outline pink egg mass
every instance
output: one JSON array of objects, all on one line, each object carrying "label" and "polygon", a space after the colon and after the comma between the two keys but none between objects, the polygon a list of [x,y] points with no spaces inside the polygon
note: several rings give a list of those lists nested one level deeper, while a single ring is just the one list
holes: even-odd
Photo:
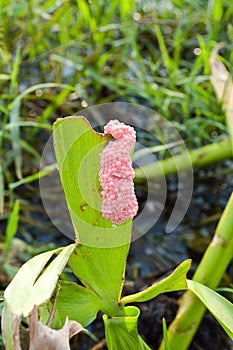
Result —
[{"label": "pink egg mass", "polygon": [[133,184],[134,173],[130,156],[130,152],[134,146],[136,139],[136,133],[133,127],[124,124],[116,120],[111,120],[104,128],[106,134],[112,135],[115,139],[114,141],[110,141],[100,155],[100,181],[102,188],[102,214],[105,218],[110,220],[113,224],[119,224],[133,218],[136,214],[138,210],[138,205],[134,190],[134,182]]}]

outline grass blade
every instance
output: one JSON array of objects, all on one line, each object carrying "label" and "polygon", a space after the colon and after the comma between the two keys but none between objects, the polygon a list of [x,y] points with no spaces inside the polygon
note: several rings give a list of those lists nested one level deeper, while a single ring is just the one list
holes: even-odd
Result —
[{"label": "grass blade", "polygon": [[165,318],[163,318],[162,321],[163,330],[164,342],[164,350],[171,350],[169,342],[168,337],[167,327]]},{"label": "grass blade", "polygon": [[16,200],[14,205],[13,210],[10,216],[9,217],[6,230],[5,249],[6,252],[8,252],[10,248],[12,241],[12,240],[15,235],[17,231],[19,218],[19,214],[20,204],[19,200]]}]

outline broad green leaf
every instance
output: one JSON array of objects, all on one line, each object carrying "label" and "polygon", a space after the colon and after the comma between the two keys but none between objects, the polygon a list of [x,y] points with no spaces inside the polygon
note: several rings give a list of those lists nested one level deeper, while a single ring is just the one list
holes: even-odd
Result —
[{"label": "broad green leaf", "polygon": [[56,311],[54,320],[52,324],[53,328],[60,328],[63,326],[67,316],[70,320],[74,320],[82,324],[83,327],[85,327],[91,323],[96,317],[97,312],[100,310],[101,299],[93,292],[77,284],[70,282],[61,281],[59,284],[59,294],[56,300]]},{"label": "broad green leaf", "polygon": [[158,295],[162,293],[180,290],[186,290],[187,288],[186,275],[190,267],[191,260],[185,260],[176,268],[172,274],[157,283],[154,284],[145,290],[141,292],[127,296],[123,297],[120,302],[122,304],[126,304],[134,302],[142,302],[150,300],[154,298]]},{"label": "broad green leaf", "polygon": [[93,130],[87,120],[83,117],[72,116],[63,119],[59,119],[54,125],[54,136],[55,150],[62,183],[71,217],[73,223],[77,241],[81,243],[74,252],[71,257],[69,264],[74,273],[82,282],[86,287],[92,290],[103,299],[105,306],[103,310],[105,313],[114,314],[114,310],[118,309],[118,303],[122,288],[125,268],[125,262],[127,257],[129,246],[132,224],[132,219],[121,225],[114,225],[108,220],[103,217],[101,213],[101,207],[102,199],[100,194],[101,190],[98,173],[100,168],[100,155],[106,144],[106,142],[112,138],[108,135],[100,134]]},{"label": "broad green leaf", "polygon": [[8,220],[6,231],[5,248],[6,252],[8,252],[10,248],[11,244],[13,238],[16,233],[18,227],[19,213],[19,207],[20,209],[19,203],[20,205],[19,200],[16,200],[14,205],[13,210]]},{"label": "broad green leaf", "polygon": [[128,220],[125,224],[115,225],[101,215],[101,208],[102,198],[100,194],[101,188],[98,175],[100,167],[100,154],[106,145],[106,141],[110,140],[111,136],[98,133],[93,130],[87,120],[83,117],[72,116],[58,120],[54,125],[54,137],[55,151],[62,184],[76,235],[78,241],[86,245],[98,247],[111,247],[128,244],[132,225],[132,220]]},{"label": "broad green leaf", "polygon": [[213,290],[197,282],[191,280],[187,280],[188,289],[192,291],[203,303],[209,310],[221,325],[224,329],[231,339],[233,339],[233,304],[219,294]]},{"label": "broad green leaf", "polygon": [[[61,248],[40,254],[41,255],[36,256],[27,262],[21,267],[12,281],[5,290],[4,297],[7,305],[13,314],[27,317],[35,305],[39,305],[49,300],[56,285],[58,279],[68,260],[70,255],[75,247],[75,243],[64,248]],[[50,263],[42,274],[42,270],[45,265],[53,255],[59,252],[61,251],[59,255]]]},{"label": "broad green leaf", "polygon": [[128,253],[129,245],[119,246],[121,247],[107,248],[98,248],[83,246],[78,246],[70,257],[69,265],[74,273],[82,282],[87,288],[95,292],[102,300],[101,310],[109,315],[113,315],[118,309],[118,305],[123,285],[123,278],[125,270],[125,266],[126,258]]},{"label": "broad green leaf", "polygon": [[117,317],[109,317],[104,313],[103,318],[105,327],[105,331],[106,339],[108,350],[124,349],[143,350],[150,350],[149,346],[142,340],[138,333],[138,329],[137,324],[140,311],[137,307],[133,306],[129,306],[124,309],[124,315]]}]

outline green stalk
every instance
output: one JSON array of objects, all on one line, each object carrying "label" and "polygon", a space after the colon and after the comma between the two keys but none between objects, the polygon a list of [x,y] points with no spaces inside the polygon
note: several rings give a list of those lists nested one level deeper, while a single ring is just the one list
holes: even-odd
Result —
[{"label": "green stalk", "polygon": [[[225,209],[217,227],[215,234],[204,255],[194,275],[193,280],[203,284],[213,289],[217,287],[225,271],[233,256],[233,194],[232,194]],[[169,327],[168,334],[171,350],[186,350],[189,346],[196,332],[205,312],[205,307],[197,297],[192,292],[187,291],[181,301],[180,306],[175,319]],[[160,346],[159,350],[163,350],[165,348],[163,342]]]},{"label": "green stalk", "polygon": [[196,168],[201,168],[210,164],[228,159],[232,157],[232,148],[230,139],[226,139],[226,140],[210,144],[194,150],[187,153],[187,152],[160,161],[143,167],[135,169],[135,182],[143,182],[149,178],[156,178],[160,177],[164,175],[167,176],[174,173],[186,170],[192,166]]}]

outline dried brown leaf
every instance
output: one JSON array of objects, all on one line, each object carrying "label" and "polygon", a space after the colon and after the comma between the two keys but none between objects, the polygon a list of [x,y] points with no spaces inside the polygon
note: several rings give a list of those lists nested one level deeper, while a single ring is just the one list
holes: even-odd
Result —
[{"label": "dried brown leaf", "polygon": [[7,306],[4,306],[2,313],[1,325],[3,338],[5,345],[7,349],[21,350],[20,341],[20,330],[19,332],[21,320],[22,317],[17,315],[12,314],[10,310]]},{"label": "dried brown leaf", "polygon": [[223,63],[217,58],[218,50],[223,47],[223,43],[220,43],[214,48],[211,54],[210,59],[210,63],[211,73],[210,78],[216,94],[224,109],[226,114],[226,118],[230,134],[233,138],[233,82],[232,78],[230,74]]},{"label": "dried brown leaf", "polygon": [[29,350],[45,350],[43,349],[52,350],[70,350],[69,339],[76,334],[84,330],[81,324],[75,321],[71,321],[67,318],[65,323],[62,329],[56,330],[52,329],[39,321],[38,318],[38,312],[35,306],[29,318],[29,326],[30,328],[29,332],[30,340],[30,345]]}]

